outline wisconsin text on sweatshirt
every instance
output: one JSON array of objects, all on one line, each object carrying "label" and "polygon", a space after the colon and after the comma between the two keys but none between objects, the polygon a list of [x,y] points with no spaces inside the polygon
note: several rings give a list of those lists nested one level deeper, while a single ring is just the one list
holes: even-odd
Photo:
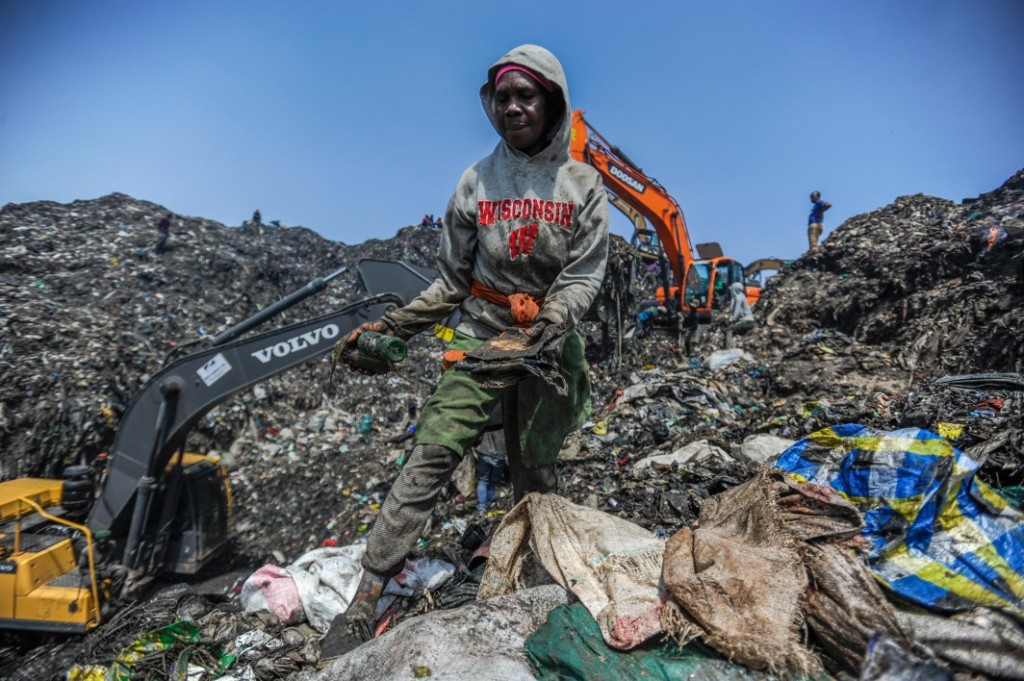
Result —
[{"label": "wisconsin text on sweatshirt", "polygon": [[515,219],[533,219],[549,223],[565,229],[572,229],[572,217],[575,210],[575,203],[559,202],[540,199],[518,198],[514,199],[507,198],[499,200],[478,200],[478,226],[491,226],[496,219],[504,220]]}]

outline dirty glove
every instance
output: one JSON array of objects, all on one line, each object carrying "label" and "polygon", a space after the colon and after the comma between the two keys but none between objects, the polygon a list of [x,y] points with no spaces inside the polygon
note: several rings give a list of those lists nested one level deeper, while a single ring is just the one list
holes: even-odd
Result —
[{"label": "dirty glove", "polygon": [[537,321],[529,327],[525,329],[524,333],[532,339],[537,339],[547,327],[549,323],[543,320]]},{"label": "dirty glove", "polygon": [[[568,323],[553,324],[541,321],[528,329],[509,328],[497,337],[490,339],[466,355],[465,359],[455,365],[457,369],[467,372],[482,385],[489,388],[507,388],[532,376],[541,379],[560,395],[567,396],[567,384],[559,369],[559,360],[563,345],[570,332]],[[532,330],[536,335],[528,335]]]},{"label": "dirty glove", "polygon": [[519,293],[515,293],[508,296],[508,302],[512,316],[516,326],[521,328],[533,323],[540,311],[540,307],[535,299],[528,294]]},{"label": "dirty glove", "polygon": [[363,333],[373,332],[388,336],[395,336],[397,327],[386,319],[382,318],[377,320],[365,323],[353,330],[343,339],[336,344],[333,355],[334,365],[340,362],[355,371],[372,375],[385,373],[392,368],[386,361],[363,355],[357,348],[357,340]]},{"label": "dirty glove", "polygon": [[368,331],[390,336],[395,336],[395,328],[382,318],[374,321],[364,323],[349,333],[342,342],[346,346],[355,346],[359,336]]}]

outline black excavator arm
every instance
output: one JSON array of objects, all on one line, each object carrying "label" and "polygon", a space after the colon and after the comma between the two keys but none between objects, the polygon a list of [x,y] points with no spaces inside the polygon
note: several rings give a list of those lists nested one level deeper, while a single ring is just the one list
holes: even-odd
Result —
[{"label": "black excavator arm", "polygon": [[0,628],[61,632],[83,632],[97,627],[105,616],[161,571],[192,575],[227,546],[232,502],[225,469],[209,457],[184,451],[188,431],[212,408],[242,390],[299,365],[325,356],[354,328],[408,302],[430,283],[430,270],[413,268],[397,261],[375,261],[374,290],[360,273],[371,296],[331,313],[255,335],[245,335],[285,309],[326,288],[345,268],[310,283],[224,332],[177,348],[156,374],[134,395],[123,415],[102,475],[98,496],[94,495],[92,466],[69,466],[62,480],[29,479],[0,482],[0,512],[0,601]]},{"label": "black excavator arm", "polygon": [[404,304],[402,299],[391,293],[373,296],[325,315],[239,340],[235,339],[280,311],[323,289],[332,276],[313,280],[310,284],[203,344],[163,368],[136,393],[122,417],[107,464],[106,479],[86,523],[95,536],[111,538],[119,546],[120,562],[131,569],[154,563],[152,556],[142,557],[139,552],[152,553],[156,547],[141,538],[150,521],[150,514],[168,510],[153,508],[154,493],[172,456],[183,448],[188,432],[210,409],[244,389],[301,364],[330,353],[335,344],[356,327]]}]

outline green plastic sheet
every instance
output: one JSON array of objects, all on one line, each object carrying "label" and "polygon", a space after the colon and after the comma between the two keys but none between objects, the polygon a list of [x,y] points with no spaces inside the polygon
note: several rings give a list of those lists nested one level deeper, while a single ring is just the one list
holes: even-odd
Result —
[{"label": "green plastic sheet", "polygon": [[527,640],[525,650],[537,679],[541,681],[620,681],[624,679],[711,681],[740,681],[777,678],[733,664],[719,657],[711,650],[694,642],[680,649],[671,639],[658,640],[653,639],[629,651],[618,651],[607,646],[594,619],[581,603],[561,605],[552,610],[546,623]]}]

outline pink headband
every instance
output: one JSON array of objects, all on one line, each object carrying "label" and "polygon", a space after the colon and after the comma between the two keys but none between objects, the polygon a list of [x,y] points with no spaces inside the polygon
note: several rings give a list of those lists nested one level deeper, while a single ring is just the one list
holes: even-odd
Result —
[{"label": "pink headband", "polygon": [[540,84],[543,88],[549,92],[554,92],[554,85],[545,77],[523,66],[515,64],[509,64],[500,68],[496,73],[494,79],[494,85],[496,86],[501,76],[510,71],[519,71],[527,75]]}]

